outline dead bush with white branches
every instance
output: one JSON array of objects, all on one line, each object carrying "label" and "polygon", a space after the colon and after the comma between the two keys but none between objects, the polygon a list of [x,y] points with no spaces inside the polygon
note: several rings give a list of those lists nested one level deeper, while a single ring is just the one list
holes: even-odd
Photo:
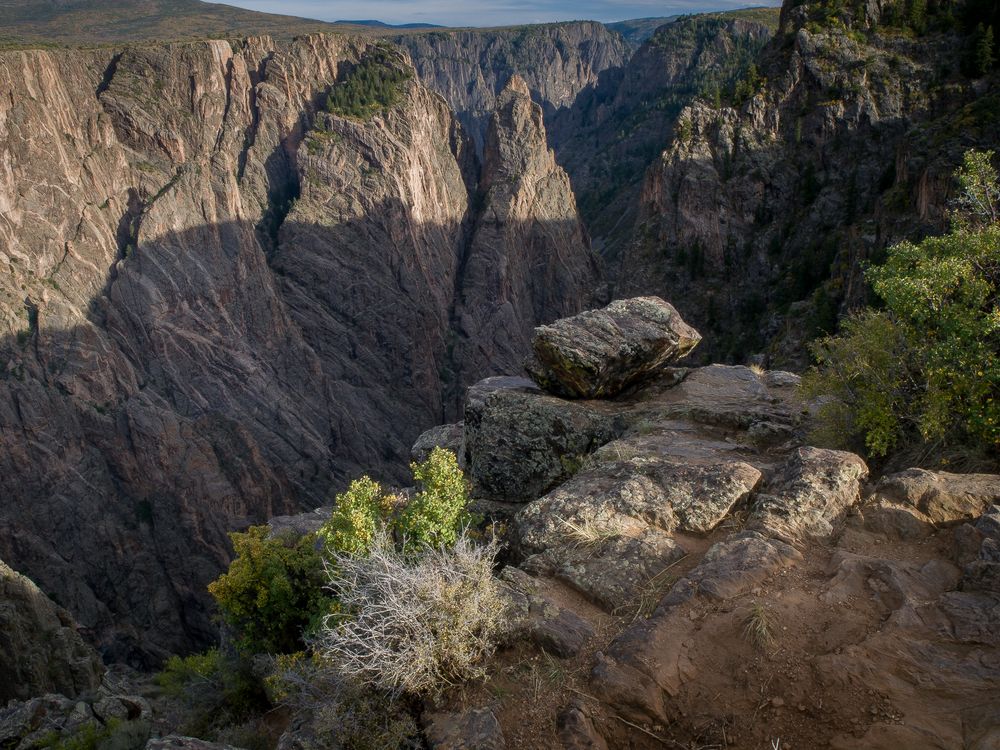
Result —
[{"label": "dead bush with white branches", "polygon": [[463,531],[452,548],[425,548],[417,552],[397,550],[388,532],[379,532],[366,558],[337,553],[329,562],[330,584],[345,614],[328,616],[313,645],[317,652],[337,666],[341,673],[361,684],[395,695],[406,694],[417,696],[438,694],[446,687],[483,674],[483,662],[493,651],[509,627],[509,605],[500,583],[493,575],[493,566],[499,547],[495,541],[479,546]]}]

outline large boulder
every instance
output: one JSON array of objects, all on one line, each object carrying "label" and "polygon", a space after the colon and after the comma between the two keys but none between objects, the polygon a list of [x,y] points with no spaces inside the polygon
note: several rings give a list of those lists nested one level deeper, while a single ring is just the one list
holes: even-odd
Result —
[{"label": "large boulder", "polygon": [[589,311],[536,328],[532,344],[534,358],[525,366],[533,379],[549,392],[569,398],[602,398],[615,396],[630,386],[649,378],[662,368],[691,351],[702,338],[697,331],[685,323],[672,305],[655,296],[616,301],[601,310]]},{"label": "large boulder", "polygon": [[80,636],[69,613],[54,603],[30,580],[0,561],[0,705],[12,699],[23,700],[48,693],[58,693],[73,697],[98,688],[104,668],[98,655]]},{"label": "large boulder", "polygon": [[573,474],[579,467],[584,457],[619,435],[622,430],[611,416],[587,404],[572,402],[545,395],[536,390],[518,386],[511,388],[503,387],[493,390],[480,402],[466,404],[465,439],[467,470],[475,495],[485,500],[524,502],[536,499]]},{"label": "large boulder", "polygon": [[767,492],[758,496],[748,527],[787,541],[828,540],[834,535],[850,510],[860,499],[860,482],[868,475],[868,468],[861,458],[852,453],[811,447],[801,447],[793,454]]},{"label": "large boulder", "polygon": [[873,529],[907,538],[929,532],[937,525],[971,520],[981,516],[993,503],[1000,503],[1000,475],[984,474],[957,474],[913,468],[883,477],[877,485],[870,501],[871,506],[866,512],[866,520]]}]

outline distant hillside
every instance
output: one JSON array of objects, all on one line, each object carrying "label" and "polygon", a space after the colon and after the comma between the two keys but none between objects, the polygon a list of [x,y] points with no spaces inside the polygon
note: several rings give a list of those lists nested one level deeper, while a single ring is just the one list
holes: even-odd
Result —
[{"label": "distant hillside", "polygon": [[377,20],[339,20],[335,23],[344,25],[363,26],[395,30],[418,29],[441,29],[448,28],[440,25],[426,23],[390,24]]},{"label": "distant hillside", "polygon": [[0,5],[0,44],[7,46],[16,45],[61,44],[74,46],[107,44],[140,40],[176,40],[198,38],[230,38],[250,35],[265,34],[284,39],[315,32],[348,31],[356,33],[374,30],[369,27],[349,26],[290,16],[263,13],[196,0],[1,0]]},{"label": "distant hillside", "polygon": [[610,29],[619,33],[632,48],[637,49],[654,34],[659,27],[674,20],[679,16],[671,16],[667,17],[654,17],[628,20],[604,24]]}]

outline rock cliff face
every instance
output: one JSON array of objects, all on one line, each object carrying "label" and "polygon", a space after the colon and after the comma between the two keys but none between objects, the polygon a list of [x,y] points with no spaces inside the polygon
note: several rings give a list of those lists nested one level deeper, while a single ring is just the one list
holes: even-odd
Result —
[{"label": "rock cliff face", "polygon": [[966,148],[997,143],[996,95],[983,85],[976,87],[958,71],[965,40],[953,31],[907,36],[885,30],[892,9],[853,3],[834,20],[821,5],[786,6],[779,32],[757,62],[759,77],[744,79],[741,96],[715,103],[703,98],[680,114],[671,144],[650,171],[643,187],[635,242],[630,245],[621,268],[617,294],[650,293],[666,296],[715,343],[700,352],[706,358],[741,358],[755,351],[768,351],[776,362],[801,362],[805,341],[834,326],[839,312],[862,299],[861,261],[875,259],[893,241],[942,229],[952,174]]},{"label": "rock cliff face", "polygon": [[525,80],[533,99],[543,107],[547,117],[558,109],[571,106],[580,92],[597,81],[602,71],[622,67],[628,58],[630,51],[623,37],[594,21],[517,27],[507,30],[469,31],[443,31],[398,37],[395,41],[408,50],[423,83],[446,99],[477,146],[477,152],[481,153],[497,99],[513,75],[518,74]]},{"label": "rock cliff face", "polygon": [[606,69],[595,83],[584,89],[571,106],[555,111],[548,127],[560,161],[570,175],[587,226],[603,254],[610,259],[609,270],[614,272],[619,248],[632,238],[644,175],[671,140],[677,115],[698,96],[712,96],[731,87],[734,80],[742,75],[770,37],[777,20],[777,10],[763,10],[755,15],[730,14],[686,17],[658,28],[623,66]]},{"label": "rock cliff face", "polygon": [[0,561],[0,691],[0,702],[5,703],[12,699],[26,699],[47,693],[58,692],[74,697],[83,692],[95,690],[100,683],[103,667],[98,656],[79,634],[69,614],[63,609],[53,604],[30,580],[19,574]]},{"label": "rock cliff face", "polygon": [[[0,280],[0,495],[0,556],[27,573],[95,635],[106,657],[147,663],[213,636],[205,605],[205,586],[224,566],[230,553],[225,531],[323,501],[337,484],[362,471],[401,472],[416,433],[457,410],[456,378],[476,380],[489,355],[458,361],[464,329],[453,324],[458,300],[470,316],[504,298],[505,279],[461,277],[477,223],[477,169],[468,143],[444,102],[410,76],[398,101],[365,120],[323,112],[327,91],[376,47],[363,39],[314,36],[279,45],[266,38],[130,48],[121,52],[29,51],[0,54],[0,259],[7,270]],[[563,299],[539,298],[517,308],[512,320],[520,330],[576,309],[591,283],[589,252],[571,206],[562,206],[554,241],[545,250],[551,219],[515,190],[504,199],[525,210],[490,215],[497,232],[489,244],[500,256],[520,257],[501,244],[538,234],[532,274],[562,278]],[[522,166],[525,185],[560,179],[556,166],[538,160],[539,121],[530,117],[504,149],[485,154],[494,174]],[[534,229],[507,229],[505,220],[531,221]]]},{"label": "rock cliff face", "polygon": [[490,375],[519,371],[529,347],[534,321],[566,316],[581,310],[581,303],[595,297],[598,272],[578,216],[570,182],[547,145],[541,107],[532,101],[526,81],[515,75],[499,97],[487,136],[479,199],[481,203],[462,273],[462,288],[456,313],[461,337],[455,352],[462,386],[475,383],[472,373],[489,371]]}]

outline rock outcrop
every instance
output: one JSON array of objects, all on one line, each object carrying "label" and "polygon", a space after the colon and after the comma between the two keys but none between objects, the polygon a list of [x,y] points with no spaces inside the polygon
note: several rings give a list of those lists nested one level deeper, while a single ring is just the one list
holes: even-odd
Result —
[{"label": "rock outcrop", "polygon": [[82,693],[96,690],[100,683],[104,668],[100,659],[91,647],[85,643],[69,613],[55,604],[28,579],[0,561],[0,705],[13,699],[24,700],[50,693],[60,693],[73,699]]},{"label": "rock outcrop", "polygon": [[698,351],[705,361],[744,361],[751,352],[766,353],[774,366],[806,365],[805,343],[821,333],[834,331],[840,314],[867,299],[861,266],[896,241],[937,233],[946,227],[952,175],[967,147],[989,148],[999,137],[994,96],[961,74],[961,57],[970,43],[959,30],[931,30],[903,41],[884,29],[893,23],[889,5],[857,1],[830,13],[820,4],[785,3],[780,28],[763,52],[754,58],[756,75],[743,77],[739,96],[704,97],[691,102],[677,115],[669,145],[649,171],[642,188],[634,241],[625,246],[616,295],[657,294],[676,302],[685,318],[712,342]]},{"label": "rock outcrop", "polygon": [[557,395],[573,398],[610,398],[644,379],[649,379],[660,370],[690,352],[701,339],[700,334],[684,322],[673,306],[657,297],[617,300],[601,310],[587,312],[535,329],[532,344],[533,358],[527,365],[528,372],[543,388]]},{"label": "rock outcrop", "polygon": [[992,505],[1000,501],[1000,475],[974,474],[954,474],[946,472],[934,472],[922,469],[911,469],[880,478],[863,511],[868,527],[886,534],[910,538],[926,536],[938,525],[954,524],[978,518]]},{"label": "rock outcrop", "polygon": [[[612,399],[560,399],[519,378],[491,378],[469,390],[463,441],[476,495],[517,501],[517,505],[485,504],[483,509],[506,521],[512,556],[503,572],[517,615],[517,643],[497,656],[493,713],[508,742],[526,747],[609,747],[713,744],[750,749],[780,737],[795,747],[990,747],[1000,694],[998,608],[1000,541],[995,477],[908,471],[885,478],[861,504],[868,468],[858,455],[805,445],[809,415],[796,391],[800,379],[791,373],[714,365],[695,369],[660,368],[654,378]],[[894,503],[928,519],[918,539],[871,533],[873,504]],[[539,689],[549,670],[558,676],[545,692]],[[608,335],[611,351],[628,337]]]},{"label": "rock outcrop", "polygon": [[516,75],[524,79],[533,99],[544,108],[547,116],[573,104],[580,92],[595,84],[602,73],[623,66],[630,53],[623,38],[597,22],[584,21],[481,31],[471,30],[454,31],[444,30],[398,37],[394,41],[407,49],[424,85],[443,96],[475,143],[478,153],[483,153],[490,121],[500,95],[512,76]]}]

